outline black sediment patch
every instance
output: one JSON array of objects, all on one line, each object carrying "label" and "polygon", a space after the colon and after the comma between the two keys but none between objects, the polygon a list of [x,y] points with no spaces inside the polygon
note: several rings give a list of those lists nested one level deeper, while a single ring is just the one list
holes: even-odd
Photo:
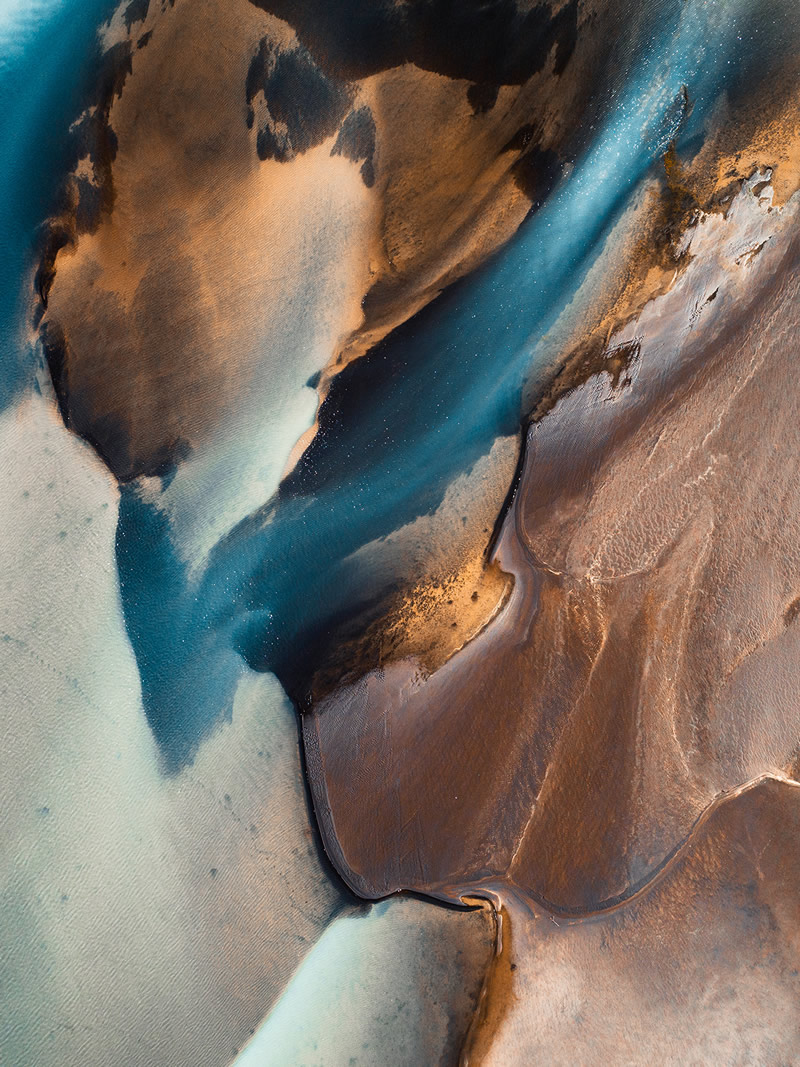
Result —
[{"label": "black sediment patch", "polygon": [[483,82],[470,85],[467,90],[467,98],[468,102],[472,108],[474,115],[484,114],[492,110],[496,103],[499,91],[499,85]]},{"label": "black sediment patch", "polygon": [[376,143],[376,126],[369,107],[363,107],[351,112],[344,121],[336,141],[331,151],[331,155],[341,155],[353,162],[363,161],[360,171],[362,179],[367,187],[372,187],[375,180],[374,158]]},{"label": "black sediment patch", "polygon": [[143,21],[146,19],[149,9],[150,0],[130,0],[123,17],[127,28],[129,31],[134,23]]},{"label": "black sediment patch", "polygon": [[256,6],[287,21],[326,71],[343,80],[357,80],[406,63],[450,77],[488,85],[523,84],[534,74],[542,70],[553,53],[555,74],[562,73],[574,50],[577,38],[578,0],[571,0],[553,15],[551,4],[541,2],[524,11],[512,0],[410,0],[402,5],[394,0],[345,0],[334,4],[327,0],[250,0]]},{"label": "black sediment patch", "polygon": [[535,207],[539,207],[555,186],[562,172],[562,163],[557,153],[551,149],[541,147],[541,132],[537,126],[529,123],[522,126],[503,148],[502,152],[520,152],[520,157],[512,166],[511,170],[518,186]]},{"label": "black sediment patch", "polygon": [[102,213],[112,211],[114,199],[112,165],[117,153],[118,141],[108,119],[113,100],[121,95],[127,77],[132,71],[131,42],[125,41],[111,47],[99,59],[91,97],[86,100],[82,116],[73,128],[71,154],[67,165],[72,172],[79,161],[88,157],[94,169],[94,181],[71,176],[66,180],[53,216],[43,230],[39,266],[34,279],[34,285],[41,304],[36,316],[39,321],[55,276],[55,258],[63,248],[73,243],[78,234],[96,230]]},{"label": "black sediment patch", "polygon": [[130,429],[125,421],[114,413],[96,414],[89,391],[70,382],[70,360],[69,345],[60,326],[49,319],[40,330],[41,342],[61,416],[66,427],[91,445],[120,483],[126,483],[140,476],[162,477],[167,483],[174,474],[177,464],[188,456],[191,450],[187,441],[176,438],[149,452],[145,463],[132,457]]},{"label": "black sediment patch", "polygon": [[248,127],[252,127],[257,117],[253,103],[259,92],[263,92],[267,114],[260,116],[257,134],[257,150],[260,160],[274,159],[285,162],[321,143],[335,132],[351,105],[352,93],[349,87],[328,77],[316,64],[310,54],[302,45],[286,51],[265,39],[261,40],[257,51],[250,64],[246,81],[247,119]]}]

